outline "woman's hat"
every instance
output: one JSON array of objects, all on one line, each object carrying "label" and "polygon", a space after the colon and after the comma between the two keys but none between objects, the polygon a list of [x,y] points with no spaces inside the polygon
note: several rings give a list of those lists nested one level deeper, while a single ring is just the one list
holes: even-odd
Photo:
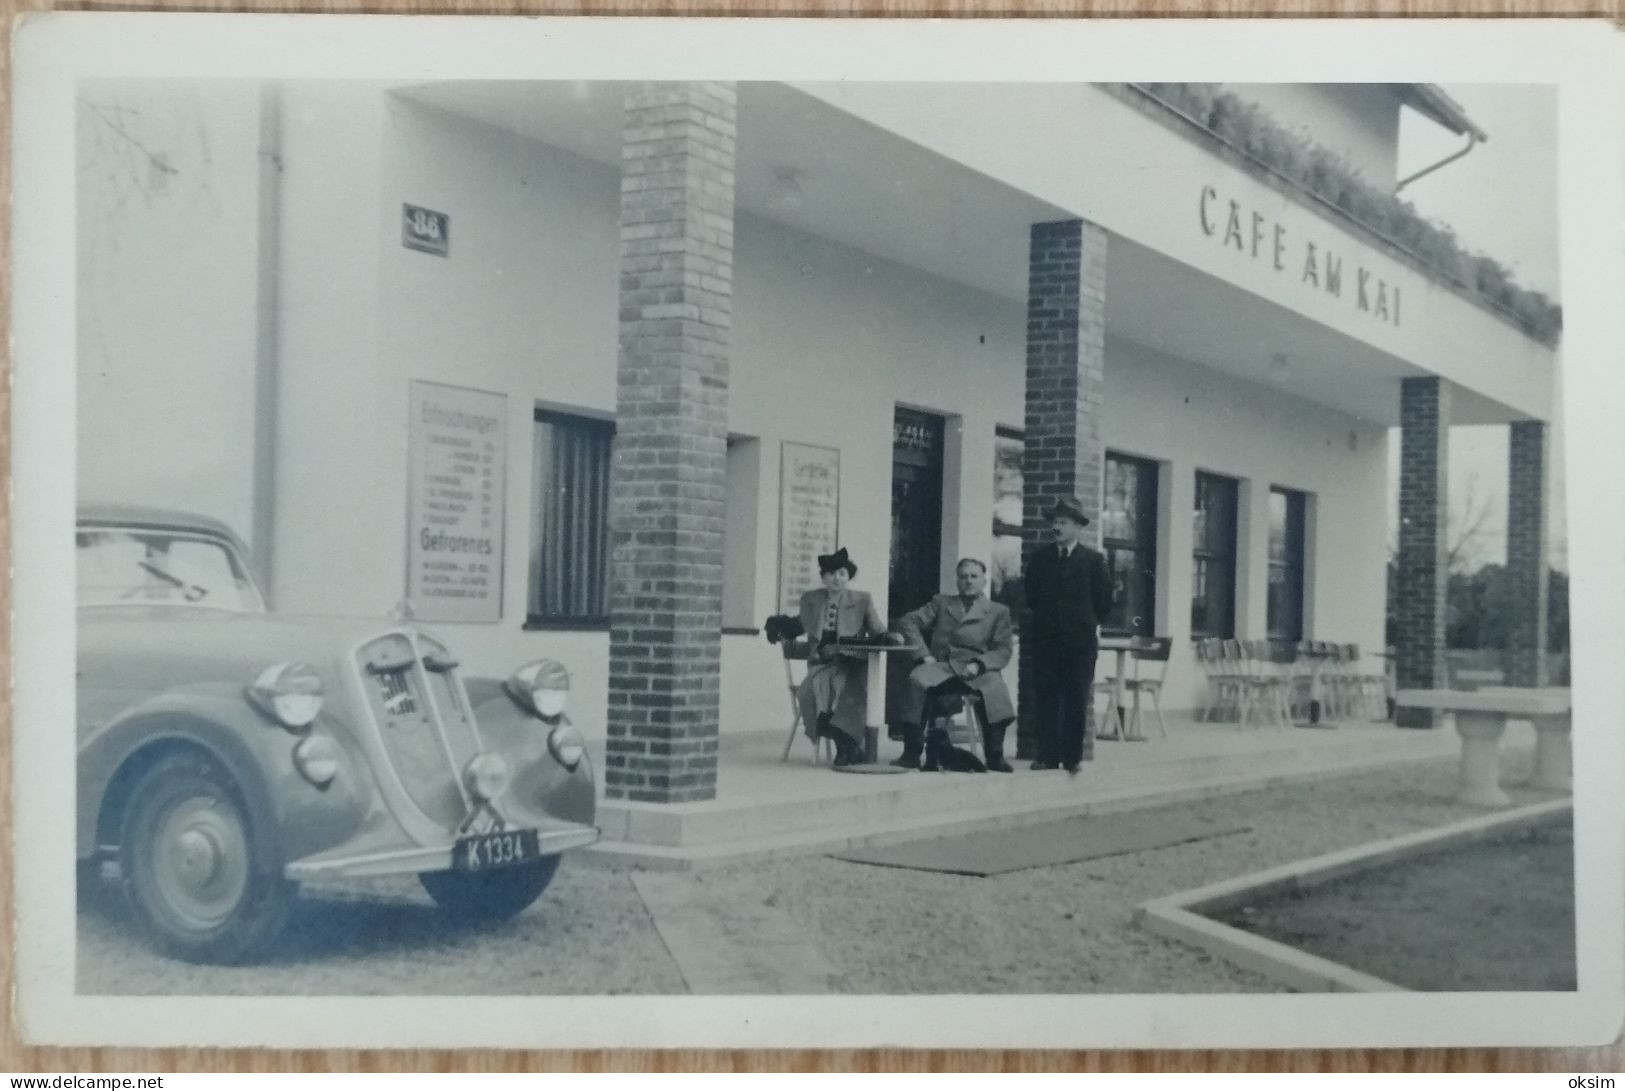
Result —
[{"label": "woman's hat", "polygon": [[1083,526],[1090,525],[1090,520],[1084,513],[1082,506],[1076,499],[1068,498],[1057,502],[1048,510],[1047,517],[1051,519],[1066,517]]},{"label": "woman's hat", "polygon": [[855,577],[858,570],[856,564],[849,559],[847,551],[844,547],[831,554],[817,556],[820,574],[828,574],[842,568],[846,569],[850,577]]}]

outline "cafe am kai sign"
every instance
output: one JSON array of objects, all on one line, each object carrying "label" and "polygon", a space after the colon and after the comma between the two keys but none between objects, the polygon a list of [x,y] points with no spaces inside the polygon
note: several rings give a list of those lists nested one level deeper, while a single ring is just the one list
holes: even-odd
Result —
[{"label": "cafe am kai sign", "polygon": [[1268,262],[1277,273],[1294,278],[1303,289],[1320,291],[1348,301],[1349,305],[1378,321],[1397,327],[1401,324],[1401,296],[1399,287],[1361,265],[1345,266],[1342,256],[1313,240],[1292,238],[1285,225],[1220,194],[1214,185],[1202,187],[1198,208],[1201,231],[1221,245],[1253,260]]}]

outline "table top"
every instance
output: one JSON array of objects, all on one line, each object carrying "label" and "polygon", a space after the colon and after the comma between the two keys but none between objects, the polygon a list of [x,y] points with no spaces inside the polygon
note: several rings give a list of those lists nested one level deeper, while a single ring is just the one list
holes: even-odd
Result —
[{"label": "table top", "polygon": [[905,644],[875,643],[844,638],[837,641],[836,646],[839,652],[853,655],[873,653],[906,653],[916,655],[922,654],[924,650],[922,646],[917,644]]}]

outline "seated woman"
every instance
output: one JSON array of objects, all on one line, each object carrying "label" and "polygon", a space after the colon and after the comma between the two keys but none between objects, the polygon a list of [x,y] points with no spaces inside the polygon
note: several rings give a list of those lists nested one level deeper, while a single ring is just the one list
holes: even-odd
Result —
[{"label": "seated woman", "polygon": [[837,766],[863,763],[866,698],[866,662],[862,656],[841,655],[835,644],[839,638],[880,636],[886,630],[868,593],[847,586],[858,570],[844,548],[818,558],[823,586],[805,593],[800,599],[800,617],[810,648],[807,674],[798,691],[803,722],[811,738],[828,737],[835,743]]}]

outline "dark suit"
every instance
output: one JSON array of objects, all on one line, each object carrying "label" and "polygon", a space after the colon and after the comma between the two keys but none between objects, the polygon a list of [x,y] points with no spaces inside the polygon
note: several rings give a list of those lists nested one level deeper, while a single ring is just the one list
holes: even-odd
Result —
[{"label": "dark suit", "polygon": [[1111,583],[1102,554],[1079,543],[1064,559],[1057,544],[1045,545],[1030,557],[1025,575],[1025,591],[1031,614],[1022,642],[1023,655],[1032,655],[1036,702],[1037,760],[1065,765],[1076,764],[1082,758],[1098,648],[1097,625],[1110,614],[1113,599]]}]

